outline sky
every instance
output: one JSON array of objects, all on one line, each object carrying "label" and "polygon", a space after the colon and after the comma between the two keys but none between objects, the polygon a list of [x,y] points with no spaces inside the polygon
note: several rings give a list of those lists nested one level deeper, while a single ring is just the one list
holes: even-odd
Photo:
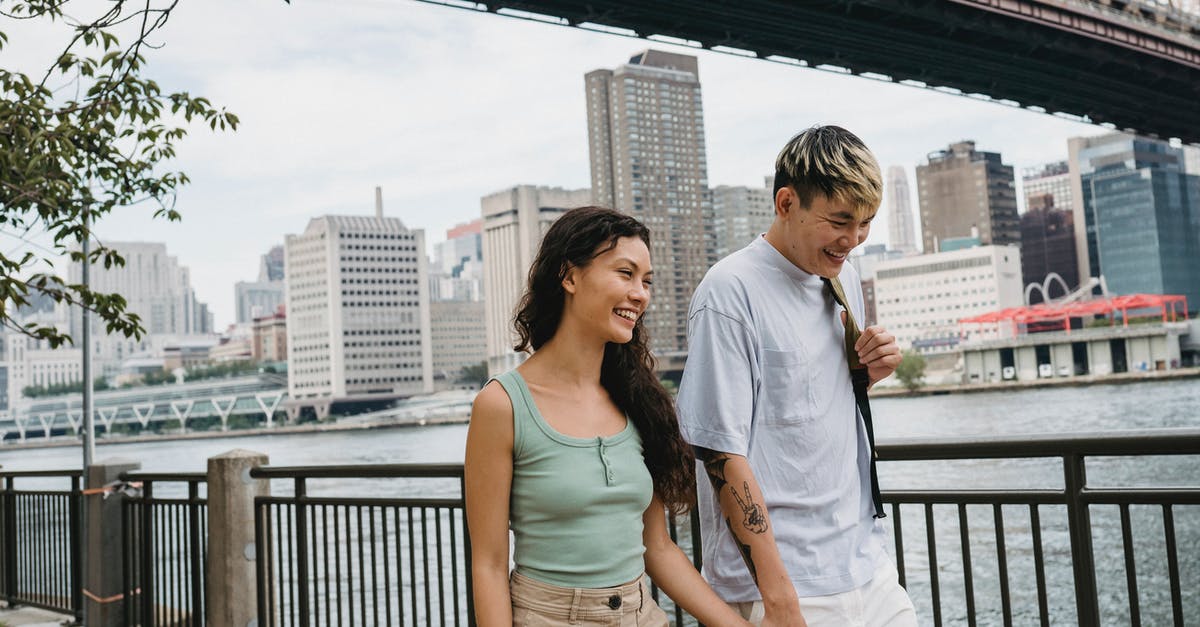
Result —
[{"label": "sky", "polygon": [[[761,185],[784,141],[813,124],[839,124],[855,132],[872,148],[882,168],[906,166],[916,211],[914,166],[952,142],[973,138],[979,150],[999,152],[1017,170],[1066,158],[1067,138],[1109,132],[1102,128],[997,103],[859,77],[406,0],[183,0],[156,39],[145,73],[168,90],[188,90],[236,113],[242,121],[238,131],[222,133],[194,126],[171,166],[192,178],[177,198],[183,221],[151,220],[152,207],[119,209],[95,227],[101,241],[158,241],[189,270],[198,299],[209,304],[218,330],[235,321],[234,282],[255,280],[261,255],[289,234],[301,234],[312,217],[328,214],[371,215],[374,210],[374,187],[383,187],[384,213],[425,231],[429,254],[450,226],[480,217],[480,197],[521,183],[583,189],[590,184],[583,74],[598,68],[613,68],[647,47],[691,53],[699,57],[710,185]],[[38,24],[6,20],[1,28],[11,40],[3,55],[4,68],[46,68],[65,40]],[[887,243],[887,198],[867,243]],[[6,251],[23,246],[9,237],[0,241]]]}]

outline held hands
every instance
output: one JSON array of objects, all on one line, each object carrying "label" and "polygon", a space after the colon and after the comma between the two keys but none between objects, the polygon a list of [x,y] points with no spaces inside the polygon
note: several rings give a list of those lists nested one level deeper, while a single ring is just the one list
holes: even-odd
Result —
[{"label": "held hands", "polygon": [[[895,337],[877,324],[866,328],[861,334],[855,345],[860,361],[867,366],[870,384],[872,385],[889,376],[896,370],[902,360],[902,356]],[[845,313],[843,312],[843,322],[845,322]]]}]

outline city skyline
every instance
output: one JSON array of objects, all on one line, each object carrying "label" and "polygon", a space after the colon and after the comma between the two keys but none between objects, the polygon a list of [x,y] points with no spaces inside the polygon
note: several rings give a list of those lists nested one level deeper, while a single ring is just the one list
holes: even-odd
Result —
[{"label": "city skyline", "polygon": [[[178,199],[184,222],[151,221],[148,207],[123,208],[96,226],[100,238],[162,242],[192,271],[198,299],[210,304],[218,330],[234,320],[234,282],[254,280],[261,254],[319,214],[370,215],[374,185],[383,185],[385,215],[426,231],[435,244],[452,225],[478,218],[480,197],[519,184],[580,188],[589,184],[583,74],[649,47],[698,56],[703,83],[709,184],[758,186],[780,146],[795,132],[817,123],[840,123],[863,137],[884,167],[901,164],[910,175],[927,153],[956,140],[975,139],[982,150],[1001,152],[1016,168],[1065,158],[1067,137],[1104,133],[1105,129],[996,104],[860,78],[472,12],[413,3],[318,3],[299,6],[184,3],[160,37],[165,46],[150,53],[150,74],[166,87],[186,88],[230,109],[243,119],[239,132],[216,135],[198,127],[181,145],[177,166],[193,178]],[[12,29],[6,53],[18,68],[40,68],[55,53],[39,25]],[[868,243],[887,242],[887,229],[876,227]],[[3,246],[16,249],[23,244],[6,236]],[[226,19],[233,10],[247,19]]]}]

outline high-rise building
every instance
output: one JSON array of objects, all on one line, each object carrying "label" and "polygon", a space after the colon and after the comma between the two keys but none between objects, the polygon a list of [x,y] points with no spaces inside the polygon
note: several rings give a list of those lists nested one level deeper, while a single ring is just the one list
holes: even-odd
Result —
[{"label": "high-rise building", "polygon": [[889,216],[888,223],[890,248],[899,252],[903,255],[910,255],[918,252],[911,206],[910,189],[905,170],[903,166],[890,166],[887,171],[886,192],[886,197],[889,207]]},{"label": "high-rise building", "polygon": [[877,265],[874,291],[878,323],[894,335],[902,348],[913,348],[925,353],[952,351],[959,341],[959,319],[1018,306],[1023,303],[1020,252],[1018,247],[1011,246],[985,246],[909,257],[882,262]]},{"label": "high-rise building", "polygon": [[274,315],[278,306],[284,302],[284,248],[278,245],[273,247],[261,257],[258,278],[255,282],[240,281],[235,284],[236,323],[250,323],[260,317]]},{"label": "high-rise building", "polygon": [[940,251],[939,242],[944,239],[973,236],[972,228],[976,228],[981,244],[1007,245],[1020,243],[1019,218],[1015,192],[1013,167],[1003,164],[1000,153],[976,151],[974,141],[960,141],[929,155],[927,163],[916,168],[923,246],[925,253]]},{"label": "high-rise building", "polygon": [[[93,291],[104,293],[120,293],[127,301],[126,311],[138,314],[147,333],[184,335],[193,334],[206,334],[212,332],[205,305],[197,301],[195,292],[190,283],[190,270],[179,264],[177,258],[167,254],[166,244],[146,242],[106,242],[106,246],[117,251],[125,260],[124,265],[105,268],[102,264],[93,264],[90,269],[89,284]],[[79,264],[70,264],[68,272],[70,282],[77,283],[82,282],[82,270]],[[97,318],[93,315],[92,320],[98,324]]]},{"label": "high-rise building", "polygon": [[588,189],[570,190],[522,185],[497,192],[481,198],[485,310],[488,371],[493,375],[507,371],[522,362],[525,355],[512,350],[517,337],[512,325],[515,308],[526,286],[527,275],[542,238],[551,224],[568,209],[590,204],[592,192]]},{"label": "high-rise building", "polygon": [[655,293],[645,318],[653,350],[661,355],[686,352],[686,317],[693,290],[717,256],[713,238],[711,204],[709,200],[701,91],[696,57],[647,49],[615,69],[594,70],[585,76],[592,189],[595,204],[617,208],[634,216],[651,229],[651,255],[655,268]]},{"label": "high-rise building", "polygon": [[433,351],[433,373],[435,389],[445,389],[458,386],[473,387],[479,384],[475,381],[463,382],[464,368],[478,365],[486,360],[485,302],[481,300],[471,301],[435,301],[431,303],[431,328]]},{"label": "high-rise building", "polygon": [[259,282],[278,281],[283,281],[285,276],[284,259],[284,250],[282,245],[275,245],[268,252],[261,257],[259,274],[257,279]]},{"label": "high-rise building", "polygon": [[1120,133],[1112,133],[1097,137],[1071,138],[1068,142],[1072,183],[1078,201],[1075,222],[1077,244],[1082,239],[1084,253],[1077,252],[1081,270],[1088,267],[1091,276],[1103,276],[1110,292],[1116,294],[1148,293],[1186,295],[1192,309],[1200,302],[1200,267],[1196,263],[1200,250],[1200,176],[1185,173],[1185,155],[1181,149],[1172,147],[1164,141]]},{"label": "high-rise building", "polygon": [[[434,256],[433,265],[430,275],[431,300],[435,302],[442,301],[479,301],[483,300],[482,287],[483,274],[482,261],[482,218],[455,226],[447,231],[446,240],[434,245]],[[480,323],[482,329],[482,317]]]},{"label": "high-rise building", "polygon": [[[102,264],[92,264],[89,273],[90,288],[96,292],[121,294],[126,300],[126,311],[138,315],[146,334],[140,339],[117,334],[109,335],[98,316],[90,315],[93,368],[97,375],[114,376],[119,372],[121,362],[137,354],[157,351],[167,343],[214,333],[212,317],[206,304],[198,301],[190,280],[190,271],[179,263],[177,258],[168,254],[165,244],[146,242],[105,242],[106,246],[117,251],[125,260],[124,265],[105,268]],[[70,313],[62,315],[69,323],[70,336],[79,340],[82,332],[82,316],[78,308],[71,308]],[[82,282],[81,264],[73,263],[68,266],[68,281],[74,283]]]},{"label": "high-rise building", "polygon": [[[1021,244],[1022,274],[1024,285],[1037,284],[1043,287],[1029,291],[1029,305],[1064,296],[1077,288],[1085,277],[1080,276],[1076,252],[1073,206],[1068,162],[1061,161],[1023,170],[1022,183],[1026,210],[1021,216]],[[1061,284],[1049,277],[1054,273],[1063,280]]]},{"label": "high-rise building", "polygon": [[320,419],[328,415],[332,403],[342,401],[374,401],[432,391],[432,362],[429,301],[424,231],[407,228],[398,218],[383,217],[381,201],[377,201],[375,216],[323,216],[312,219],[303,234],[285,236],[285,263],[289,412],[296,417],[303,406],[312,406]]},{"label": "high-rise building", "polygon": [[716,257],[720,259],[744,247],[769,228],[774,219],[773,184],[773,177],[769,177],[764,187],[760,188],[741,186],[716,186],[711,192],[714,222],[713,226]]}]

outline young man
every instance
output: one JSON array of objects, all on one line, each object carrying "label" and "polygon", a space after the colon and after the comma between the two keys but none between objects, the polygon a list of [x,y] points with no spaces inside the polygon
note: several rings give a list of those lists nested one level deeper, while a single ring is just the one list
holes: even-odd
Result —
[{"label": "young man", "polygon": [[[866,239],[881,196],[881,175],[874,157],[858,137],[838,126],[811,127],[790,140],[776,160],[775,220],[766,234],[712,267],[696,290],[689,311],[689,354],[677,401],[684,435],[695,448],[702,477],[698,492],[706,578],[720,596],[757,625],[891,627],[917,625],[913,608],[884,549],[883,530],[873,496],[871,452],[866,426],[857,406],[848,362],[845,313],[827,279],[841,279],[845,302],[858,322],[864,319],[860,279],[846,260],[850,251]],[[894,336],[875,326],[866,328],[853,346],[871,384],[891,374],[901,360]]]}]

